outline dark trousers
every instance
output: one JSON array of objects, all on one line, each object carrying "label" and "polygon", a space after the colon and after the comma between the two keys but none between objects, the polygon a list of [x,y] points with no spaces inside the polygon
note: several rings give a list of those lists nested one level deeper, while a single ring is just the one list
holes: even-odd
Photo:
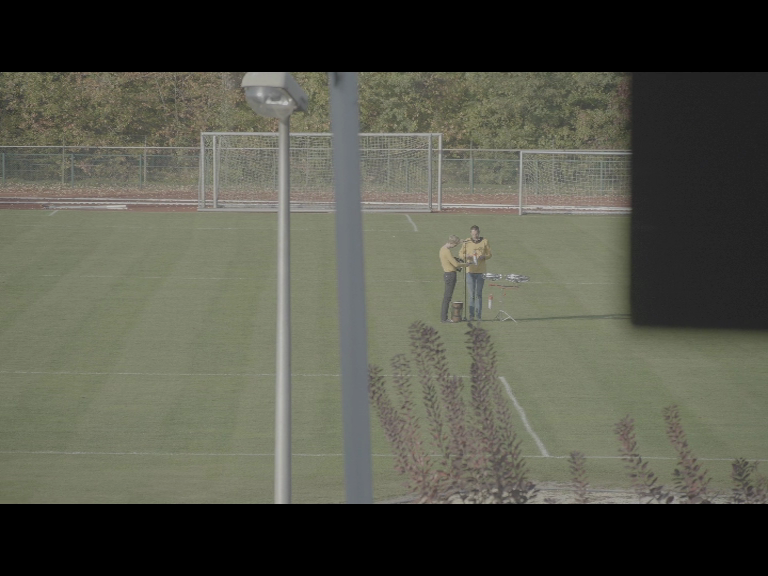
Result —
[{"label": "dark trousers", "polygon": [[444,277],[445,289],[441,312],[441,320],[444,321],[448,319],[448,312],[454,290],[457,280],[457,272],[444,272]]}]

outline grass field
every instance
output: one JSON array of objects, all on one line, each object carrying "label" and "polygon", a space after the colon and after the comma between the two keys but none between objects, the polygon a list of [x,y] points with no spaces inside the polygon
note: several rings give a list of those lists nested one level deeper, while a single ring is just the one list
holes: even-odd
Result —
[{"label": "grass field", "polygon": [[[0,503],[95,502],[269,503],[273,501],[277,216],[273,214],[0,210]],[[518,321],[484,322],[498,353],[499,369],[522,412],[514,410],[532,478],[542,481],[568,481],[567,455],[575,449],[586,454],[590,482],[605,488],[628,486],[612,426],[628,413],[635,419],[640,450],[664,483],[669,483],[676,459],[664,433],[663,408],[677,403],[692,448],[712,474],[716,487],[729,488],[730,458],[761,460],[761,472],[768,473],[768,333],[636,328],[629,319],[629,217],[412,214],[366,214],[364,221],[370,362],[386,368],[393,355],[407,351],[407,328],[418,318],[438,327],[456,374],[468,374],[469,360],[465,347],[465,326],[438,323],[443,286],[437,251],[451,233],[466,237],[472,224],[478,224],[494,250],[489,272],[527,274],[531,281],[503,294],[487,285],[483,294],[494,293],[493,315],[502,307]],[[293,502],[344,502],[334,216],[301,213],[292,215]],[[374,499],[384,501],[405,494],[377,420],[373,414]],[[457,284],[454,300],[463,300],[463,284]],[[712,306],[720,306],[714,284]]]}]

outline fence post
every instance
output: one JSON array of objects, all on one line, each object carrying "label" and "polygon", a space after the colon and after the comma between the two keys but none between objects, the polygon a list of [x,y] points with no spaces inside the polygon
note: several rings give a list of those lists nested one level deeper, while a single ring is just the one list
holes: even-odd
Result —
[{"label": "fence post", "polygon": [[70,185],[73,189],[74,187],[74,182],[75,162],[75,155],[73,152],[70,156]]},{"label": "fence post", "polygon": [[4,187],[5,183],[5,152],[3,152],[2,155],[2,184]]},{"label": "fence post", "polygon": [[218,208],[218,195],[219,191],[218,188],[219,182],[218,183],[219,172],[218,174],[219,167],[218,163],[219,155],[218,157],[217,136],[214,135],[212,139],[212,157],[213,167],[212,171],[213,181],[213,208]]},{"label": "fence post", "polygon": [[438,136],[438,179],[437,190],[438,202],[437,211],[442,211],[442,165],[443,155],[442,136],[441,132]]},{"label": "fence post", "polygon": [[390,160],[391,155],[391,151],[389,147],[387,147],[386,152],[387,167],[386,174],[386,189],[389,190],[390,188],[391,163]]},{"label": "fence post", "polygon": [[198,209],[205,208],[205,171],[204,167],[205,157],[205,134],[201,132],[200,141],[200,151],[198,155]]},{"label": "fence post", "polygon": [[[279,148],[272,148],[273,156],[273,165],[272,163],[273,171],[273,189],[277,194],[279,190]],[[289,138],[289,141],[293,140],[293,138]]]},{"label": "fence post", "polygon": [[405,161],[405,175],[406,191],[406,195],[409,194],[409,160],[406,156]]},{"label": "fence post", "polygon": [[145,184],[147,180],[148,168],[148,159],[146,143],[146,137],[145,139],[145,144],[143,152],[143,160],[142,183],[142,189],[144,184]]},{"label": "fence post", "polygon": [[428,152],[428,207],[431,212],[432,209],[432,192],[433,170],[433,154],[432,137],[431,133],[429,137]]},{"label": "fence post", "polygon": [[524,151],[520,150],[519,155],[519,172],[518,176],[519,184],[519,215],[523,215],[523,209],[522,196],[524,176],[523,169],[523,152]]},{"label": "fence post", "polygon": [[473,149],[473,145],[470,141],[470,193],[474,195],[474,166]]},{"label": "fence post", "polygon": [[602,196],[604,193],[605,188],[604,179],[604,161],[601,157],[600,162],[600,195]]}]

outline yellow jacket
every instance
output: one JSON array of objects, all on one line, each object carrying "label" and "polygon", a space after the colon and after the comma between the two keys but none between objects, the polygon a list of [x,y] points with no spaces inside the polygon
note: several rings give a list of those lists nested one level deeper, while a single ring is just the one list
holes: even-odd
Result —
[{"label": "yellow jacket", "polygon": [[444,272],[455,272],[462,266],[453,256],[450,251],[447,247],[444,246],[440,248],[439,255],[440,261]]},{"label": "yellow jacket", "polygon": [[472,264],[465,269],[470,273],[486,273],[486,263],[492,256],[489,242],[487,238],[480,238],[478,242],[474,242],[471,237],[463,241],[459,254],[459,257],[469,263],[472,259],[473,255],[484,256],[484,260],[479,260],[477,265]]}]

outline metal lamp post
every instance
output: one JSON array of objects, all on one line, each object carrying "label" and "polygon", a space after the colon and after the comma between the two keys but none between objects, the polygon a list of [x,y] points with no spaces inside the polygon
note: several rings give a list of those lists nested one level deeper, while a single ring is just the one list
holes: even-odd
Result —
[{"label": "metal lamp post", "polygon": [[347,504],[370,504],[373,499],[371,439],[368,391],[367,338],[361,198],[361,184],[359,114],[357,73],[351,72],[329,72],[334,161],[338,290],[342,385],[342,409],[344,436],[345,472]]},{"label": "metal lamp post", "polygon": [[275,504],[288,504],[291,500],[291,342],[290,319],[290,115],[296,111],[306,111],[308,107],[308,97],[288,72],[248,72],[244,77],[241,84],[245,91],[246,101],[257,114],[279,119],[279,164],[278,231],[276,378]]}]

